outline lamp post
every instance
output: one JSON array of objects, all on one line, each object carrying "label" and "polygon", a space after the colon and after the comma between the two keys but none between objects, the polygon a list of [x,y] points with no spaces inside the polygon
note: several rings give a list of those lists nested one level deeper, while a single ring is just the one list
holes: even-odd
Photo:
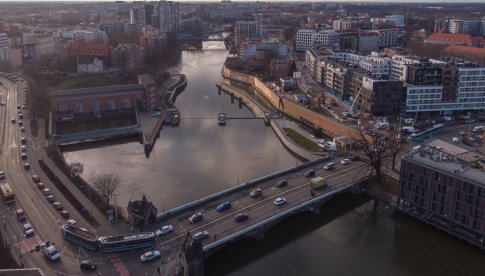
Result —
[{"label": "lamp post", "polygon": [[239,179],[239,172],[240,168],[238,166],[237,171],[237,187],[239,187],[240,180]]}]

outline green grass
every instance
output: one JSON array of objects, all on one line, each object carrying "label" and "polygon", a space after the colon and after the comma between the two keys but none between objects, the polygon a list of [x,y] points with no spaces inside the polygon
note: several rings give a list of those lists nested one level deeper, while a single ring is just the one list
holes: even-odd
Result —
[{"label": "green grass", "polygon": [[289,138],[298,145],[304,148],[309,151],[314,152],[321,152],[320,147],[314,142],[303,136],[294,130],[290,128],[283,128]]},{"label": "green grass", "polygon": [[399,185],[399,181],[396,179],[388,175],[384,174],[383,176],[382,174],[382,180],[380,184],[379,185],[380,188],[394,195],[397,195],[398,193]]}]

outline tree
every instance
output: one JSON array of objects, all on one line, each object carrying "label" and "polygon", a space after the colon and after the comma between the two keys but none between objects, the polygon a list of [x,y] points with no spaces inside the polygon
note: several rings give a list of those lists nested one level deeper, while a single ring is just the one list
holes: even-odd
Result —
[{"label": "tree", "polygon": [[91,176],[90,180],[92,183],[94,189],[99,196],[106,201],[107,206],[110,206],[110,202],[112,198],[118,189],[119,188],[120,180],[119,176],[112,173],[98,173],[100,174],[95,174]]},{"label": "tree", "polygon": [[83,170],[84,170],[84,166],[81,162],[77,161],[74,161],[68,165],[73,176],[76,177],[80,174],[82,174]]},{"label": "tree", "polygon": [[371,135],[367,135],[361,130],[357,129],[356,131],[360,141],[359,140],[360,151],[362,154],[360,157],[361,161],[368,165],[371,169],[370,174],[376,173],[375,174],[379,183],[382,175],[382,171],[387,168],[394,168],[395,162],[398,155],[402,150],[404,145],[403,140],[399,139],[394,132],[386,132],[377,130],[371,133]]}]

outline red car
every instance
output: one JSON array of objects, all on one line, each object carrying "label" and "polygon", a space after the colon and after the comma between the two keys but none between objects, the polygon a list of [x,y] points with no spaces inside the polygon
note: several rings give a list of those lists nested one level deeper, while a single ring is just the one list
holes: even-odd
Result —
[{"label": "red car", "polygon": [[17,209],[16,212],[17,217],[20,222],[21,220],[21,222],[26,220],[25,211],[24,213],[23,209]]},{"label": "red car", "polygon": [[40,182],[38,182],[37,185],[39,189],[39,190],[43,190],[45,187],[44,183]]}]

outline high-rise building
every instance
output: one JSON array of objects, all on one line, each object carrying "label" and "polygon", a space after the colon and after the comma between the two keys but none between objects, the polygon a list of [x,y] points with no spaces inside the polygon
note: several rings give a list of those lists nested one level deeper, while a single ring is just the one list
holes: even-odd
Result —
[{"label": "high-rise building", "polygon": [[179,3],[174,2],[170,1],[160,1],[157,9],[153,10],[156,15],[155,10],[159,11],[158,12],[159,25],[160,31],[165,32],[169,32],[176,33],[180,31],[180,18]]},{"label": "high-rise building", "polygon": [[236,21],[235,30],[235,44],[237,45],[241,42],[247,39],[257,37],[261,35],[262,33],[262,27],[259,21]]},{"label": "high-rise building", "polygon": [[143,27],[147,24],[146,20],[145,9],[143,4],[136,4],[135,6],[130,9],[130,23],[135,25],[136,27],[136,32],[141,32]]},{"label": "high-rise building", "polygon": [[6,33],[0,33],[0,47],[8,46],[8,37]]}]

